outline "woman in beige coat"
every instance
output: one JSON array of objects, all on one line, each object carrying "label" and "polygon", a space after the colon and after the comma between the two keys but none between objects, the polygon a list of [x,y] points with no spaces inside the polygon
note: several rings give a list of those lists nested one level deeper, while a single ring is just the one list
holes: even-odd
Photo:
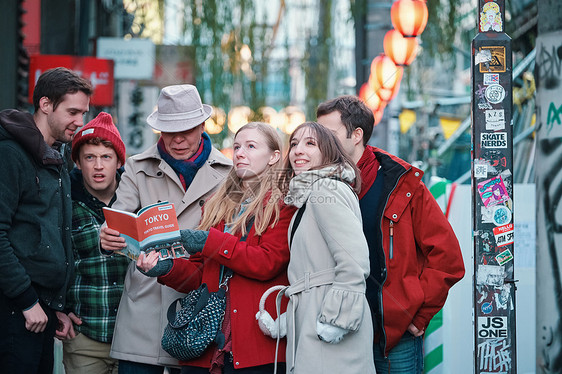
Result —
[{"label": "woman in beige coat", "polygon": [[369,307],[365,297],[366,279],[369,273],[368,246],[362,230],[362,222],[357,195],[350,185],[354,185],[355,189],[360,188],[359,174],[353,162],[344,154],[341,146],[334,135],[317,123],[309,122],[299,125],[290,138],[290,146],[285,174],[281,179],[282,187],[289,192],[284,202],[300,208],[302,216],[293,236],[293,222],[289,230],[291,255],[288,271],[289,286],[285,294],[290,297],[287,313],[287,371],[298,374],[319,373],[327,374],[354,373],[375,373],[372,348],[373,330]]},{"label": "woman in beige coat", "polygon": [[[166,200],[174,204],[180,229],[194,229],[199,223],[203,204],[222,182],[230,170],[232,162],[211,145],[210,139],[204,131],[204,123],[211,113],[211,107],[202,103],[195,87],[190,84],[164,87],[158,100],[158,109],[148,117],[147,122],[153,128],[162,132],[159,141],[144,152],[127,160],[113,208],[133,212],[147,205]],[[178,361],[167,354],[161,347],[161,338],[167,322],[166,314],[169,305],[183,294],[158,283],[156,279],[143,276],[132,261],[125,278],[124,290],[119,307],[110,356],[119,359],[119,373],[146,373],[163,372],[165,366],[179,366]],[[116,250],[124,247],[124,241],[115,230],[104,227],[99,235],[103,250]]]}]

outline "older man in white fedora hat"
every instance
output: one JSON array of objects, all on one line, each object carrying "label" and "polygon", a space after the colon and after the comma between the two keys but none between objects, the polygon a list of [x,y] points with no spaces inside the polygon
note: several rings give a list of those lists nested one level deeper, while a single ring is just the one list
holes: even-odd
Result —
[{"label": "older man in white fedora hat", "polygon": [[[174,204],[181,229],[194,229],[201,219],[201,209],[205,201],[223,181],[233,163],[212,146],[210,138],[204,131],[204,122],[211,116],[212,108],[202,103],[195,85],[172,85],[163,88],[158,99],[157,108],[146,120],[153,129],[162,132],[158,142],[142,153],[128,158],[117,193],[117,199],[113,208],[134,212],[147,205],[166,200]],[[165,366],[177,367],[179,362],[162,350],[160,342],[166,322],[166,313],[170,303],[183,295],[170,288],[160,285],[155,279],[143,276],[131,262],[126,276],[124,291],[119,307],[111,352],[111,357],[119,359],[119,373],[133,373],[137,374],[163,372]],[[115,230],[104,227],[100,235],[102,248],[106,250],[116,250],[124,247],[124,241]]]}]

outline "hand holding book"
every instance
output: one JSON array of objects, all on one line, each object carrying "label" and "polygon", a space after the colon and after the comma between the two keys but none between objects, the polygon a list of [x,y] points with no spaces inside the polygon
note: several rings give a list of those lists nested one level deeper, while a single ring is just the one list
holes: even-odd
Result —
[{"label": "hand holding book", "polygon": [[[159,260],[159,256],[153,252],[147,253],[141,252],[137,260],[136,267],[145,275],[151,277],[158,277],[167,274],[173,266],[172,259]],[[208,231],[187,229],[180,230],[182,243],[187,252],[191,255],[202,251],[208,236]]]},{"label": "hand holding book", "polygon": [[165,201],[150,205],[143,208],[136,214],[111,208],[104,208],[104,215],[106,219],[107,227],[101,230],[100,237],[102,248],[110,250],[136,260],[142,252],[158,251],[161,259],[183,257],[188,256],[181,244],[181,237],[174,205]]}]

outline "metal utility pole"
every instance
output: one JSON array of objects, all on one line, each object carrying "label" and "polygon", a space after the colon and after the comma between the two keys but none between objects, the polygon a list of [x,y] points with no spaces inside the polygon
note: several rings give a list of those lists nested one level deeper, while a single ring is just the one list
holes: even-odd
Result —
[{"label": "metal utility pole", "polygon": [[512,86],[511,38],[505,33],[505,0],[479,0],[478,14],[479,32],[472,41],[472,62],[471,66],[472,88],[472,204],[474,259],[474,293],[475,373],[499,373],[516,374],[516,336],[514,262],[513,187]]}]

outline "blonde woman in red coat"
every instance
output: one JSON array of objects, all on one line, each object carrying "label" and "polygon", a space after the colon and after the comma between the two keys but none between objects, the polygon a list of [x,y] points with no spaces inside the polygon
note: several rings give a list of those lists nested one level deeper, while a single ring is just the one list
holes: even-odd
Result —
[{"label": "blonde woman in red coat", "polygon": [[[158,276],[158,281],[181,292],[190,292],[206,282],[211,292],[218,290],[221,265],[233,270],[233,276],[228,280],[227,309],[223,326],[226,342],[222,350],[213,344],[198,358],[182,363],[182,373],[233,373],[273,373],[276,354],[276,341],[264,335],[259,328],[256,318],[260,297],[271,286],[288,283],[286,272],[290,255],[287,240],[287,230],[295,209],[284,205],[276,181],[281,160],[281,142],[275,130],[264,123],[248,123],[236,133],[233,146],[233,170],[215,195],[206,203],[202,220],[198,230],[181,230],[184,246],[193,255],[188,259],[158,261],[156,252],[140,257],[136,265],[148,276]],[[278,372],[285,372],[285,342],[282,338],[278,353]],[[276,315],[273,299],[265,307],[272,316]]]}]

